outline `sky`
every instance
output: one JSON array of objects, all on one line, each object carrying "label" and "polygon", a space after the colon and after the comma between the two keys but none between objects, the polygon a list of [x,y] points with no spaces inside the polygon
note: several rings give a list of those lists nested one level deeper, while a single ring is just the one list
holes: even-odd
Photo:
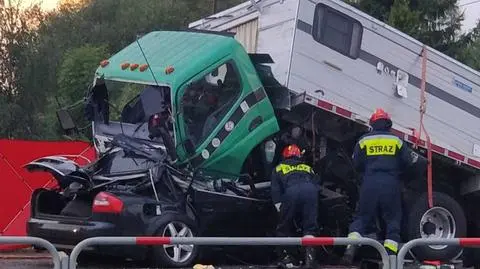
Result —
[{"label": "sky", "polygon": [[476,0],[460,0],[459,2],[460,8],[461,10],[465,10],[465,19],[463,22],[463,31],[467,31],[471,29],[475,26],[477,22],[480,17],[480,1]]}]

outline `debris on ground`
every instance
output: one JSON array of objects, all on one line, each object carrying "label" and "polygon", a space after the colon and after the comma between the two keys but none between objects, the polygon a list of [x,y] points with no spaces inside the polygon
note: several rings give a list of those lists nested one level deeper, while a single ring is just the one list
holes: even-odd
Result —
[{"label": "debris on ground", "polygon": [[214,269],[216,268],[212,265],[211,265],[195,264],[193,267],[193,269]]}]

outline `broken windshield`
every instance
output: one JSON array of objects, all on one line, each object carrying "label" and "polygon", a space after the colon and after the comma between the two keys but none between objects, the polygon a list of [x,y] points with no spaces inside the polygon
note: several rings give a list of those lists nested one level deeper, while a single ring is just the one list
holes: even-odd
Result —
[{"label": "broken windshield", "polygon": [[120,121],[127,123],[135,124],[148,121],[151,116],[155,114],[167,112],[167,113],[171,110],[170,101],[170,90],[168,87],[164,87],[148,85],[136,96],[132,99],[124,106],[120,115]]},{"label": "broken windshield", "polygon": [[111,81],[106,81],[104,84],[96,85],[89,94],[86,106],[86,115],[89,120],[94,121],[111,120],[125,123],[136,124],[148,121],[149,117],[155,114],[160,113],[169,112],[171,109],[170,88],[165,86],[133,84]]}]

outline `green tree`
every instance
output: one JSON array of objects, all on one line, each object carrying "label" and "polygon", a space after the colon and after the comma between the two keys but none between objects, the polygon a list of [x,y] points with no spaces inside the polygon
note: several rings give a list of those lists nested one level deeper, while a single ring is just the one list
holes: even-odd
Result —
[{"label": "green tree", "polygon": [[64,55],[63,59],[59,66],[59,71],[57,75],[58,86],[57,95],[62,102],[82,99],[85,95],[86,91],[92,82],[93,75],[101,60],[108,58],[109,54],[107,47],[105,45],[101,46],[85,45],[81,47],[68,50]]},{"label": "green tree", "polygon": [[397,28],[405,33],[409,35],[414,36],[419,32],[421,23],[420,22],[420,11],[412,11],[409,6],[409,0],[395,0],[392,6],[388,15],[387,23]]},{"label": "green tree", "polygon": [[30,56],[35,52],[34,47],[39,35],[35,30],[37,26],[43,19],[43,14],[38,6],[34,5],[25,10],[21,8],[22,1],[8,1],[8,5],[0,6],[0,99],[1,107],[0,116],[2,119],[0,125],[0,137],[21,138],[34,137],[39,133],[38,129],[40,125],[36,119],[35,110],[42,105],[42,101],[45,95],[41,92],[38,92],[36,88],[30,88],[28,82],[35,78],[31,75],[37,70],[32,69]]},{"label": "green tree", "polygon": [[477,23],[476,27],[472,30],[471,35],[472,42],[468,44],[459,57],[461,61],[468,65],[477,70],[480,70],[480,19]]},{"label": "green tree", "polygon": [[388,24],[408,34],[422,42],[452,57],[459,57],[462,50],[470,41],[470,35],[462,35],[460,31],[462,22],[464,18],[464,14],[459,11],[457,0],[359,0],[346,0],[351,4],[363,11]]},{"label": "green tree", "polygon": [[[8,50],[15,55],[13,64],[3,65],[16,68],[14,73],[0,75],[0,81],[11,80],[16,83],[3,83],[12,89],[1,86],[0,91],[12,92],[17,91],[14,100],[6,95],[0,101],[2,108],[12,105],[11,109],[0,109],[0,116],[8,117],[8,122],[4,121],[0,122],[0,136],[30,138],[56,139],[60,137],[55,111],[59,105],[73,104],[81,98],[93,78],[93,72],[101,59],[133,42],[138,36],[154,30],[170,30],[185,29],[189,22],[212,14],[214,6],[218,12],[244,0],[172,0],[62,0],[59,8],[47,13],[40,13],[38,7],[25,10],[35,14],[24,18],[19,9],[15,10],[23,20],[33,20],[26,24],[35,26],[21,29],[23,41]],[[119,101],[124,101],[130,98],[132,90],[119,97]],[[14,111],[21,111],[22,108],[28,108],[28,112],[15,112],[20,115],[11,115]],[[5,54],[2,47],[0,51],[0,57],[11,54]],[[80,116],[82,111],[75,111],[74,116]],[[22,115],[26,115],[27,119],[19,120]],[[17,126],[19,122],[23,122],[21,126]]]}]

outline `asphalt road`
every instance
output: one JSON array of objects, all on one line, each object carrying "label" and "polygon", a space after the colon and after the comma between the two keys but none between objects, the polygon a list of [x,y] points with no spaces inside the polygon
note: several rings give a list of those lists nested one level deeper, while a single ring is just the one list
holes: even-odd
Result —
[{"label": "asphalt road", "polygon": [[[3,269],[49,269],[53,268],[53,264],[50,261],[41,259],[43,260],[0,260],[0,268]],[[138,265],[132,264],[113,264],[97,263],[95,264],[81,264],[77,269],[133,269],[148,269],[143,267],[138,267]],[[247,269],[268,268],[264,266],[255,267],[257,266],[215,266],[215,269]],[[148,268],[149,269],[153,268]]]},{"label": "asphalt road", "polygon": [[[152,269],[156,267],[145,267],[138,263],[109,258],[92,256],[81,256],[79,262],[78,269]],[[0,269],[49,269],[53,268],[53,264],[51,260],[43,258],[41,259],[0,259]],[[272,268],[276,267],[262,266],[215,266],[215,269],[243,269]],[[192,267],[188,268],[191,269]]]}]

